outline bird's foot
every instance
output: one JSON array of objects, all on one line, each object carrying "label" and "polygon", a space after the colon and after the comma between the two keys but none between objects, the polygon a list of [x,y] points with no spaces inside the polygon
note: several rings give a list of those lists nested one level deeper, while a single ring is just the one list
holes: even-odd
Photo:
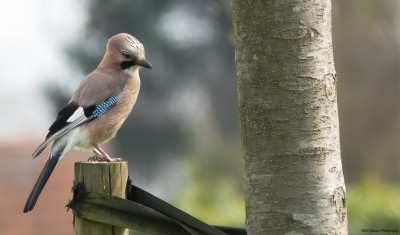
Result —
[{"label": "bird's foot", "polygon": [[91,162],[109,162],[109,161],[108,159],[98,155],[95,155],[91,157],[86,161]]},{"label": "bird's foot", "polygon": [[91,157],[88,160],[88,162],[120,162],[125,161],[121,158],[108,158],[103,156],[95,155]]}]

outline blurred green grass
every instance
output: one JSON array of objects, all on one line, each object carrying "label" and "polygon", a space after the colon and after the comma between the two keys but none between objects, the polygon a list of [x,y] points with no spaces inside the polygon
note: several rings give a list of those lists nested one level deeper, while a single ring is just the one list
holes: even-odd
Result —
[{"label": "blurred green grass", "polygon": [[396,229],[400,228],[400,186],[395,184],[384,183],[374,178],[366,177],[357,184],[347,185],[348,209],[348,224],[349,234],[366,234],[365,232],[361,232],[361,229]]},{"label": "blurred green grass", "polygon": [[175,205],[179,208],[184,208],[187,213],[194,215],[201,220],[210,224],[227,226],[244,227],[245,221],[245,208],[243,196],[237,193],[235,188],[226,180],[221,179],[212,183],[206,182],[196,182],[196,184],[191,184],[181,190],[177,196]]}]

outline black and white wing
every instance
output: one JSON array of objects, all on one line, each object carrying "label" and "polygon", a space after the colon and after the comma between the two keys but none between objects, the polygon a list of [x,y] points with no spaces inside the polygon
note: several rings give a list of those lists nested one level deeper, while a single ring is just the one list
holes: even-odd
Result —
[{"label": "black and white wing", "polygon": [[58,114],[56,121],[50,126],[49,131],[44,142],[36,149],[32,156],[35,158],[46,148],[48,144],[66,134],[75,128],[92,120],[101,116],[105,113],[111,108],[115,105],[120,95],[122,94],[123,90],[121,90],[118,94],[110,97],[106,100],[102,102],[85,108],[73,103],[70,103],[61,110]]},{"label": "black and white wing", "polygon": [[73,103],[70,103],[62,109],[58,114],[56,121],[50,126],[49,131],[44,142],[36,149],[32,156],[34,159],[46,148],[48,144],[60,137],[64,135],[74,128],[92,120],[94,117],[86,111],[87,115],[85,113],[85,109]]}]

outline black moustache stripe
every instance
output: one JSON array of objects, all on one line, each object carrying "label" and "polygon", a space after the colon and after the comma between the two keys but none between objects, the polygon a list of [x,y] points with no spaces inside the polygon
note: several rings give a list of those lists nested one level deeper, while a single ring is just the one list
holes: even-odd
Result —
[{"label": "black moustache stripe", "polygon": [[128,69],[133,66],[136,65],[136,60],[132,60],[130,61],[125,61],[121,62],[120,66],[122,70]]}]

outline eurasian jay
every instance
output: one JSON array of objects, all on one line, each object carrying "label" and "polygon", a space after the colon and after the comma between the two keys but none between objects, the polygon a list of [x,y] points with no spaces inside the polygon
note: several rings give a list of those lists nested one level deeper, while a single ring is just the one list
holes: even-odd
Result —
[{"label": "eurasian jay", "polygon": [[145,51],[143,46],[137,39],[130,35],[125,33],[121,33],[114,36],[109,39],[106,52],[103,59],[96,69],[84,78],[69,102],[59,113],[54,123],[50,126],[49,131],[44,141],[36,150],[33,154],[33,158],[36,158],[46,147],[50,143],[54,140],[48,159],[33,188],[28,198],[23,211],[25,213],[33,209],[42,190],[58,162],[73,148],[92,151],[102,160],[109,161],[115,161],[98,146],[108,141],[113,138],[130,113],[137,99],[140,87],[139,67],[151,69],[151,65],[145,58]]}]

